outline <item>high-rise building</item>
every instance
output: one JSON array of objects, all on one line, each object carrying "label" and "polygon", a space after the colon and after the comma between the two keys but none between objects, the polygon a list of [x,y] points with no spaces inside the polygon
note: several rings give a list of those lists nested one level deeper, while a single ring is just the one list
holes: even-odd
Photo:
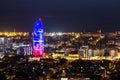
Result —
[{"label": "high-rise building", "polygon": [[39,56],[40,57],[44,57],[44,36],[43,27],[41,19],[38,19],[35,23],[33,35],[33,55],[37,57]]}]

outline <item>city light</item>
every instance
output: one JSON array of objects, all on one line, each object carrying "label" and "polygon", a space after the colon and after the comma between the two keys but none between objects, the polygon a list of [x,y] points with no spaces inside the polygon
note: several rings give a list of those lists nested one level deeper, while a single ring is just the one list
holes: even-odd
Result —
[{"label": "city light", "polygon": [[59,32],[58,35],[61,36],[62,34],[63,33]]},{"label": "city light", "polygon": [[0,32],[0,36],[8,37],[12,37],[23,36],[29,36],[29,32]]}]

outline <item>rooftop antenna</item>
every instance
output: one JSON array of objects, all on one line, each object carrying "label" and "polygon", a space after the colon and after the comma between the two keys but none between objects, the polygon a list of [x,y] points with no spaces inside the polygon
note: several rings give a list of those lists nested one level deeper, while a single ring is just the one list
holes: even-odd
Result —
[{"label": "rooftop antenna", "polygon": [[16,32],[16,29],[14,27],[14,32]]},{"label": "rooftop antenna", "polygon": [[83,32],[84,34],[86,31],[84,27]]}]

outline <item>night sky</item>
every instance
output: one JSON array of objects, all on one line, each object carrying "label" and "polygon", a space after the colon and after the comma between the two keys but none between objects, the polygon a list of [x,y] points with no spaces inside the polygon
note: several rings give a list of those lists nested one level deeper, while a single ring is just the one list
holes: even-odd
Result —
[{"label": "night sky", "polygon": [[37,19],[40,17],[42,18],[43,23],[44,27],[44,31],[49,32],[55,32],[59,31],[62,32],[67,31],[67,32],[71,31],[75,32],[84,31],[97,31],[98,29],[102,29],[104,32],[109,31],[119,31],[120,29],[120,0],[0,0],[0,31],[13,31],[15,28],[17,32],[18,31],[28,31],[32,32],[33,31],[33,27],[36,20]]}]

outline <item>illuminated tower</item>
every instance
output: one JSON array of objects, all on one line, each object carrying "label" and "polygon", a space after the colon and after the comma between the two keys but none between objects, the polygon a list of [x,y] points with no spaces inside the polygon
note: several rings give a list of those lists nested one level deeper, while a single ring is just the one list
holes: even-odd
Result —
[{"label": "illuminated tower", "polygon": [[43,27],[41,19],[38,19],[35,23],[33,37],[33,55],[37,57],[44,57],[44,36]]}]

